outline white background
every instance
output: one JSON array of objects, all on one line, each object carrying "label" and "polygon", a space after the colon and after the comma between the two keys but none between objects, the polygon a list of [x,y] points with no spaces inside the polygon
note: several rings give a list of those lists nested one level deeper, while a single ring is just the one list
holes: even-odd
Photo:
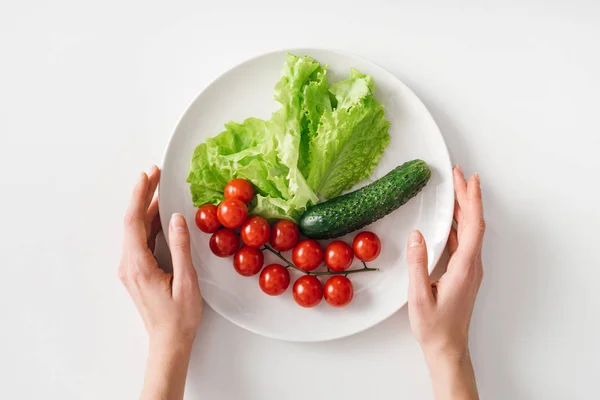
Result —
[{"label": "white background", "polygon": [[[123,210],[138,172],[161,161],[163,150],[180,116],[202,88],[223,71],[258,53],[286,47],[331,47],[360,54],[390,70],[412,88],[431,111],[446,139],[454,162],[481,174],[488,225],[484,255],[485,276],[472,322],[471,347],[482,399],[588,399],[597,395],[600,324],[599,190],[600,6],[592,1],[448,1],[274,2],[218,2],[78,1],[1,2],[0,7],[0,159],[1,181],[0,399],[134,399],[139,395],[148,341],[140,320],[117,276]],[[190,399],[427,399],[432,397],[426,367],[409,328],[406,309],[360,335],[328,343],[296,344],[269,340],[244,331],[207,309],[193,352],[186,397]]]}]

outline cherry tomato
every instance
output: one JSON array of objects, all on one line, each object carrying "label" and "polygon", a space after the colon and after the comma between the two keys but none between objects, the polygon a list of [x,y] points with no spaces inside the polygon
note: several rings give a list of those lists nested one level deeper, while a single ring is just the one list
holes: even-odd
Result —
[{"label": "cherry tomato", "polygon": [[323,295],[323,289],[319,280],[315,276],[305,275],[295,281],[293,288],[293,296],[296,302],[302,307],[309,308],[316,306],[321,302]]},{"label": "cherry tomato", "polygon": [[270,243],[273,248],[278,251],[287,251],[292,249],[298,242],[300,234],[298,226],[294,222],[287,220],[281,220],[272,226],[271,233]]},{"label": "cherry tomato", "polygon": [[247,207],[244,203],[239,200],[235,199],[226,199],[218,206],[217,211],[217,215],[219,220],[223,226],[230,229],[234,229],[240,227],[244,222],[247,218],[248,212]]},{"label": "cherry tomato", "polygon": [[380,240],[377,235],[371,232],[365,231],[366,232],[361,232],[354,238],[353,243],[353,251],[357,258],[363,261],[367,262],[371,261],[375,259],[379,256],[381,249],[381,244]]},{"label": "cherry tomato", "polygon": [[305,271],[311,271],[318,267],[323,260],[323,251],[319,243],[314,240],[309,239],[307,240],[302,240],[294,249],[292,253],[292,259],[294,264],[299,268]]},{"label": "cherry tomato", "polygon": [[264,263],[264,256],[262,251],[253,248],[247,247],[243,247],[236,253],[233,260],[233,264],[235,269],[240,275],[245,276],[252,276],[258,273],[261,269]]},{"label": "cherry tomato", "polygon": [[349,268],[352,263],[354,256],[352,249],[349,245],[341,241],[337,240],[330,243],[327,247],[325,251],[324,258],[325,263],[329,269],[335,272],[340,272],[345,270]]},{"label": "cherry tomato", "polygon": [[334,275],[325,282],[324,287],[324,298],[329,304],[335,307],[343,307],[350,303],[353,297],[353,286],[351,281],[347,277],[340,275]]},{"label": "cherry tomato", "polygon": [[238,249],[240,245],[240,239],[238,235],[233,231],[229,229],[220,229],[212,235],[209,242],[209,246],[211,250],[216,256],[221,257],[227,257],[235,254]]},{"label": "cherry tomato", "polygon": [[225,199],[236,199],[242,201],[243,203],[247,203],[251,202],[254,196],[254,189],[252,185],[249,181],[242,179],[237,178],[232,180],[225,186],[224,191],[224,195]]},{"label": "cherry tomato", "polygon": [[197,211],[195,217],[195,221],[197,226],[202,232],[209,233],[214,233],[220,228],[221,224],[217,216],[217,206],[211,204],[207,204],[200,207]]},{"label": "cherry tomato", "polygon": [[288,270],[280,264],[270,264],[264,268],[259,277],[259,284],[264,293],[271,296],[275,296],[280,295],[286,291],[290,282],[290,276]]},{"label": "cherry tomato", "polygon": [[263,217],[254,216],[247,219],[243,224],[240,233],[242,240],[248,247],[259,248],[266,244],[270,236],[270,227],[268,223]]}]

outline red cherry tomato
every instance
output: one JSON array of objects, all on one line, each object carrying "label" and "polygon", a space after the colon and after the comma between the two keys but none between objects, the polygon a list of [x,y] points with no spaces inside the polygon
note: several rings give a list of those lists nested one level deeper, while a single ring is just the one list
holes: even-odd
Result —
[{"label": "red cherry tomato", "polygon": [[298,242],[300,234],[298,226],[294,222],[287,220],[281,220],[272,226],[271,233],[270,243],[273,248],[278,251],[287,251],[292,249]]},{"label": "red cherry tomato", "polygon": [[195,221],[197,226],[202,232],[209,233],[214,233],[220,228],[221,224],[217,216],[217,206],[211,204],[207,204],[200,207],[197,211],[195,217]]},{"label": "red cherry tomato", "polygon": [[341,241],[337,240],[330,243],[327,247],[325,251],[324,259],[325,263],[329,269],[335,272],[340,272],[345,270],[349,268],[352,263],[354,256],[352,249],[349,245]]},{"label": "red cherry tomato", "polygon": [[225,199],[236,199],[242,201],[243,203],[247,203],[251,202],[254,196],[254,190],[253,186],[248,180],[242,179],[237,178],[232,180],[225,186],[224,191],[224,195]]},{"label": "red cherry tomato", "polygon": [[302,307],[309,308],[316,306],[321,302],[323,295],[323,289],[319,280],[315,276],[305,275],[295,281],[293,288],[293,296],[296,302]]},{"label": "red cherry tomato", "polygon": [[210,237],[209,246],[211,250],[216,256],[221,257],[227,257],[235,254],[240,246],[240,239],[238,235],[233,231],[228,229],[220,229]]},{"label": "red cherry tomato", "polygon": [[240,233],[242,240],[248,247],[259,248],[266,244],[270,236],[270,227],[268,223],[263,217],[254,216],[247,219],[243,224]]},{"label": "red cherry tomato", "polygon": [[371,261],[375,259],[379,256],[381,249],[381,244],[380,240],[377,235],[371,232],[365,231],[366,232],[361,232],[354,238],[353,243],[353,251],[357,258],[363,261],[367,262]]},{"label": "red cherry tomato", "polygon": [[270,264],[264,268],[259,277],[259,284],[262,291],[268,295],[273,296],[280,295],[286,291],[290,282],[290,276],[288,270],[280,264]]},{"label": "red cherry tomato", "polygon": [[294,249],[292,253],[292,259],[294,264],[299,268],[305,271],[311,271],[318,267],[323,260],[323,251],[319,243],[314,240],[309,239],[305,240],[302,240]]},{"label": "red cherry tomato", "polygon": [[353,297],[353,286],[351,282],[347,277],[340,275],[335,275],[327,280],[324,285],[324,298],[329,304],[335,307],[343,307],[350,303]]},{"label": "red cherry tomato", "polygon": [[235,269],[240,275],[245,276],[252,276],[258,273],[261,269],[264,263],[264,257],[263,253],[259,250],[253,248],[247,247],[243,247],[236,253],[233,260],[233,264]]},{"label": "red cherry tomato", "polygon": [[247,207],[244,203],[239,200],[235,199],[226,199],[218,206],[217,211],[217,215],[219,220],[224,227],[231,229],[235,229],[241,226],[247,218],[248,212]]}]

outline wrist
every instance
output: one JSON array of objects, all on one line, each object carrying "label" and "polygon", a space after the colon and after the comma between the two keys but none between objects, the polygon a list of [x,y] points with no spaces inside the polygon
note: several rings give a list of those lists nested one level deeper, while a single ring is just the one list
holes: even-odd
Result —
[{"label": "wrist", "polygon": [[452,341],[439,341],[427,343],[421,343],[421,347],[426,360],[429,365],[430,362],[441,361],[447,363],[459,363],[466,360],[470,360],[470,355],[468,343],[468,340],[456,340]]},{"label": "wrist", "polygon": [[150,335],[149,347],[142,399],[182,399],[184,390],[186,377],[191,355],[192,347],[194,336],[189,336],[177,334],[175,335],[164,332],[154,333]]},{"label": "wrist", "polygon": [[469,351],[468,346],[459,346],[457,347],[441,347],[424,349],[424,354],[431,378],[436,399],[478,399],[477,389],[474,372]]},{"label": "wrist", "polygon": [[463,348],[445,347],[435,348],[423,349],[426,362],[430,370],[433,370],[438,368],[449,369],[460,368],[462,365],[471,363],[468,347]]},{"label": "wrist", "polygon": [[150,352],[169,353],[191,352],[192,345],[196,335],[184,335],[179,333],[163,332],[157,332],[150,335],[149,343],[150,347]]}]

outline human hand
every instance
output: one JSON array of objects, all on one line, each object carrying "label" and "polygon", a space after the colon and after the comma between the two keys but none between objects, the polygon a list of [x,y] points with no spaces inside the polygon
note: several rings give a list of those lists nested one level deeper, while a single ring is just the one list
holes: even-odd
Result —
[{"label": "human hand", "polygon": [[160,177],[160,170],[155,165],[148,174],[142,173],[136,184],[124,221],[125,226],[122,253],[119,269],[119,277],[129,292],[142,318],[150,338],[151,344],[170,346],[182,345],[187,348],[192,344],[202,316],[203,303],[198,284],[198,277],[191,258],[189,232],[184,217],[178,213],[172,216],[169,227],[170,248],[173,264],[173,273],[167,273],[160,268],[153,254],[156,236],[161,230],[160,220],[158,214],[158,199],[154,196]]},{"label": "human hand", "polygon": [[483,277],[483,270],[481,254],[485,227],[479,177],[476,173],[467,184],[459,167],[455,167],[453,173],[456,198],[454,217],[456,228],[452,227],[448,242],[449,260],[446,273],[436,282],[430,283],[428,271],[426,243],[420,232],[414,230],[410,235],[408,244],[409,284],[409,314],[411,326],[416,337],[425,352],[439,352],[465,354],[468,349],[468,336],[469,326],[477,293]]},{"label": "human hand", "polygon": [[409,237],[407,255],[409,270],[409,317],[412,330],[423,350],[432,377],[436,399],[478,399],[474,373],[470,359],[468,344],[469,326],[476,298],[483,276],[482,249],[485,227],[479,175],[475,174],[466,182],[461,169],[458,165],[453,171],[453,176],[456,195],[454,218],[456,229],[452,227],[448,241],[449,260],[446,273],[436,282],[430,284],[426,245],[425,240],[419,231],[412,231]]}]

